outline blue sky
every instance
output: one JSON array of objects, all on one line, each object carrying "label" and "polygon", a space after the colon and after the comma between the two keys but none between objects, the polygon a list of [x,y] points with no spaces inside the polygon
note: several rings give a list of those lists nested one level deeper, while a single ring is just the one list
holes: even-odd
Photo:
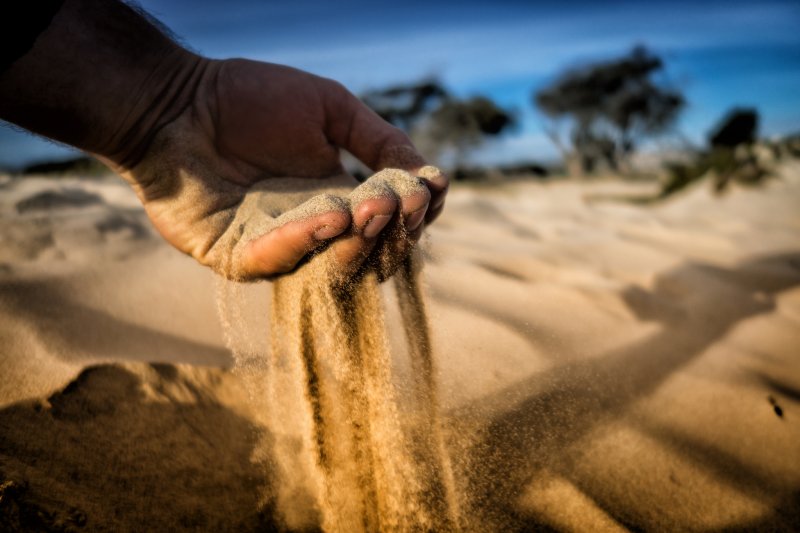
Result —
[{"label": "blue sky", "polygon": [[[761,114],[761,134],[772,135],[800,131],[800,4],[795,0],[752,2],[655,1],[647,2],[537,2],[513,0],[441,2],[410,0],[388,3],[358,0],[338,1],[303,0],[276,2],[249,0],[140,0],[141,5],[165,23],[193,49],[216,58],[239,56],[292,65],[341,81],[355,92],[435,75],[458,95],[486,94],[518,112],[521,124],[517,131],[478,150],[473,158],[487,163],[552,158],[556,153],[543,133],[543,119],[531,105],[531,93],[567,67],[623,54],[636,44],[644,44],[666,59],[665,81],[684,92],[689,104],[679,123],[680,132],[699,143],[722,114],[732,106],[755,106]],[[66,153],[63,149],[5,129],[0,129],[0,164],[16,164]]]}]

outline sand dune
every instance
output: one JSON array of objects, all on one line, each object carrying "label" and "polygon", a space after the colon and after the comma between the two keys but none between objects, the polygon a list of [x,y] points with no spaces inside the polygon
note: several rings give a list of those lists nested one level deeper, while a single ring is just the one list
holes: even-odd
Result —
[{"label": "sand dune", "polygon": [[[663,204],[647,207],[607,199],[648,194],[652,185],[601,181],[510,184],[499,188],[455,187],[444,215],[429,232],[425,276],[448,444],[458,480],[476,516],[469,523],[509,531],[793,531],[800,519],[800,165],[789,165],[763,189],[736,189],[717,199],[701,184]],[[216,313],[217,283],[212,274],[158,241],[126,185],[112,179],[0,179],[0,531],[272,530],[276,512],[264,504],[272,493],[268,450],[271,440],[257,383],[235,367]],[[233,343],[254,361],[265,355],[269,286],[261,284],[240,290],[243,324],[231,331]],[[403,352],[402,332],[392,327],[394,351]],[[400,386],[408,371],[399,357],[395,371]],[[397,310],[389,304],[388,324],[397,324]]]}]

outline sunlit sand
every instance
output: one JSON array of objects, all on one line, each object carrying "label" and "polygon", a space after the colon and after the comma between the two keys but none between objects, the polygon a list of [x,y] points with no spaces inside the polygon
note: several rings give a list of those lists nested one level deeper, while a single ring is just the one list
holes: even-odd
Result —
[{"label": "sunlit sand", "polygon": [[[466,530],[521,531],[536,528],[570,531],[789,530],[799,522],[800,368],[797,359],[800,334],[800,166],[789,162],[761,188],[734,187],[717,198],[702,181],[659,204],[643,206],[607,198],[653,194],[656,185],[613,180],[517,182],[496,187],[454,186],[443,214],[423,240],[422,292],[428,312],[442,435],[462,523]],[[277,432],[271,413],[284,405],[268,393],[271,284],[264,283],[240,288],[239,324],[226,333],[217,314],[218,282],[212,273],[166,246],[152,231],[133,194],[116,178],[1,178],[0,215],[0,521],[40,529],[257,531],[286,521],[317,528],[325,521],[318,495],[296,482],[294,492],[277,497],[285,475],[307,476],[302,439]],[[392,360],[389,370],[400,414],[410,418],[420,411],[411,392],[413,370],[396,291],[388,282],[381,289]],[[243,358],[237,363],[226,345],[225,335]],[[286,462],[276,465],[276,444]]]}]

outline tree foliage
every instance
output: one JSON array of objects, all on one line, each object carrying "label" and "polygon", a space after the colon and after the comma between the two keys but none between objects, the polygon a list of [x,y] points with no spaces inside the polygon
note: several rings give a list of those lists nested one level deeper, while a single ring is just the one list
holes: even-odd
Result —
[{"label": "tree foliage", "polygon": [[667,164],[668,175],[662,190],[661,197],[666,197],[707,176],[713,180],[715,191],[722,192],[733,182],[752,185],[760,183],[770,175],[769,166],[754,149],[759,119],[757,111],[753,108],[734,108],[724,116],[708,135],[708,148],[696,153],[690,162],[673,162]]},{"label": "tree foliage", "polygon": [[514,122],[512,115],[487,97],[479,96],[464,100],[448,99],[430,114],[429,133],[432,139],[439,143],[461,149],[477,145],[487,136],[494,136],[498,135],[511,126]]},{"label": "tree foliage", "polygon": [[615,60],[591,64],[565,72],[550,85],[534,93],[534,101],[544,114],[555,121],[567,121],[571,126],[570,147],[566,146],[554,128],[548,132],[566,157],[578,157],[584,171],[590,172],[597,162],[604,161],[613,168],[633,153],[640,139],[661,133],[671,126],[685,103],[683,96],[678,92],[660,85],[653,79],[655,73],[663,69],[663,61],[643,47],[636,47],[626,56]]},{"label": "tree foliage", "polygon": [[436,80],[426,80],[415,84],[392,86],[381,90],[371,91],[362,96],[362,100],[385,120],[407,131],[422,145],[426,145],[431,152],[441,153],[449,149],[454,151],[456,166],[460,163],[467,150],[480,144],[487,138],[499,135],[508,130],[515,122],[511,112],[502,108],[489,98],[484,96],[477,96],[466,99],[460,99],[453,96]]},{"label": "tree foliage", "polygon": [[362,101],[385,120],[407,131],[411,130],[422,117],[444,101],[449,100],[450,96],[444,87],[436,80],[424,80],[413,84],[392,86],[384,89],[370,91],[361,96]]},{"label": "tree foliage", "polygon": [[756,110],[752,108],[734,108],[725,115],[718,125],[714,128],[709,136],[709,143],[711,147],[718,147],[733,148],[742,144],[752,144],[756,138],[758,126],[758,115]]}]

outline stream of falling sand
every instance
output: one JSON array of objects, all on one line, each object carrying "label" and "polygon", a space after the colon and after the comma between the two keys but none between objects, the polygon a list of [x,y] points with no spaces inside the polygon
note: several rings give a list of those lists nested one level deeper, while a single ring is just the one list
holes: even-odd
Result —
[{"label": "stream of falling sand", "polygon": [[[270,323],[271,356],[267,386],[270,431],[277,435],[271,448],[279,492],[275,498],[278,511],[288,518],[305,481],[300,471],[310,478],[322,529],[327,532],[448,532],[460,529],[453,479],[444,444],[438,409],[434,367],[425,308],[418,280],[421,259],[416,249],[398,259],[388,249],[392,242],[406,237],[401,221],[397,219],[367,266],[345,284],[337,283],[328,254],[319,254],[291,274],[280,277],[273,284]],[[401,411],[392,376],[392,358],[389,350],[380,281],[392,272],[410,358],[413,408]],[[300,409],[289,410],[287,400],[291,389],[301,391]],[[304,428],[301,445],[280,436],[295,433],[298,426]],[[224,326],[230,336],[230,323]]]}]

